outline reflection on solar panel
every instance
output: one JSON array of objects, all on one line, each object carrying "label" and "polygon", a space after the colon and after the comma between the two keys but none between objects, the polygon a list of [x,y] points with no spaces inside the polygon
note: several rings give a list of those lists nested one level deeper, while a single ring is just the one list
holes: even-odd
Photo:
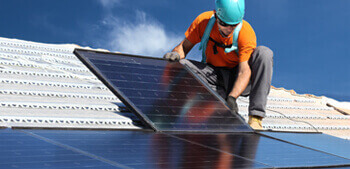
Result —
[{"label": "reflection on solar panel", "polygon": [[233,168],[281,168],[288,167],[292,168],[303,167],[350,166],[350,160],[329,154],[287,143],[256,134],[252,133],[205,134],[170,134],[138,131],[90,131],[68,130],[12,130],[4,129],[0,131],[0,140],[1,144],[0,153],[0,168],[116,168],[167,169],[220,168],[226,169]]},{"label": "reflection on solar panel", "polygon": [[306,147],[319,150],[325,152],[343,157],[349,159],[350,159],[350,141],[348,140],[342,139],[324,134],[320,134],[316,133],[317,134],[303,133],[291,133],[271,132],[262,132],[262,134],[275,138],[283,140],[292,143]]},{"label": "reflection on solar panel", "polygon": [[74,53],[88,66],[90,70],[96,74],[107,86],[115,94],[134,112],[138,115],[155,130],[164,131],[190,131],[213,132],[219,131],[222,132],[251,132],[251,130],[238,115],[233,115],[229,109],[221,99],[206,86],[198,80],[199,79],[182,65],[176,62],[171,63],[161,59],[102,52],[80,50],[76,49]]},{"label": "reflection on solar panel", "polygon": [[[186,169],[201,168],[230,168],[232,165],[232,168],[266,168],[267,166],[257,162],[232,155],[201,146],[160,133],[136,131],[71,131],[37,130],[31,130],[27,131],[23,130],[24,132],[44,138],[60,144],[64,146],[73,148],[91,155],[94,155],[110,163],[117,164],[122,168],[159,169],[172,169],[182,168]],[[219,158],[225,158],[226,161],[223,161]]]},{"label": "reflection on solar panel", "polygon": [[30,169],[39,168],[44,168],[48,169],[53,168],[106,168],[113,167],[112,165],[95,158],[90,157],[75,151],[70,150],[66,148],[41,140],[19,131],[0,129],[0,168],[26,168]]},{"label": "reflection on solar panel", "polygon": [[195,142],[201,145],[223,151],[241,157],[253,160],[264,164],[269,166],[278,167],[276,168],[285,167],[309,167],[324,166],[345,165],[349,165],[350,160],[336,156],[317,151],[291,144],[281,141],[265,137],[258,134],[250,133],[241,133],[237,134],[232,133],[228,134],[177,134],[174,136],[193,142]]}]

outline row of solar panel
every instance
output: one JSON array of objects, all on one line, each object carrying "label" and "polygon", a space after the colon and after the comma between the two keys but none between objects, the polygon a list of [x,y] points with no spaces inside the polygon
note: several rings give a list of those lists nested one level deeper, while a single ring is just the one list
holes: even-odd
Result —
[{"label": "row of solar panel", "polygon": [[21,130],[1,129],[0,134],[0,168],[118,168],[165,168],[169,169],[176,168],[266,168],[301,167],[350,166],[349,143],[340,139],[320,134],[268,133],[264,134],[293,142],[300,145],[291,144],[261,135],[249,133],[241,134],[166,134],[137,131],[105,131],[51,130]]},{"label": "row of solar panel", "polygon": [[[154,129],[160,131],[168,131],[168,133],[160,133],[120,132],[114,136],[110,133],[106,134],[106,138],[95,142],[103,145],[103,150],[111,150],[106,147],[115,147],[109,155],[98,158],[124,168],[236,168],[262,168],[285,167],[306,167],[350,165],[350,160],[344,149],[330,150],[321,148],[316,150],[288,143],[254,133],[242,120],[240,116],[232,113],[220,97],[198,79],[196,75],[178,63],[167,62],[163,60],[109,53],[81,50],[76,50],[75,53],[102,82],[117,96],[122,100],[125,105]],[[59,136],[60,144],[71,144],[71,140],[65,141],[66,137],[61,137],[57,133],[49,136],[51,140]],[[83,147],[79,151],[88,152],[93,151],[93,155],[101,153],[88,146]],[[73,144],[81,147],[81,137],[85,141],[90,139],[82,136]],[[188,134],[184,133],[170,134],[169,131],[185,131],[193,133]],[[123,152],[123,156],[113,153],[114,151]],[[105,158],[114,156],[115,161]],[[211,132],[229,132],[229,134],[215,133]],[[346,147],[350,143],[341,143]],[[270,136],[278,137],[275,133]],[[192,132],[205,132],[200,134]],[[130,154],[124,150],[130,150]],[[107,141],[112,139],[116,141]],[[116,144],[120,146],[111,146]]]}]

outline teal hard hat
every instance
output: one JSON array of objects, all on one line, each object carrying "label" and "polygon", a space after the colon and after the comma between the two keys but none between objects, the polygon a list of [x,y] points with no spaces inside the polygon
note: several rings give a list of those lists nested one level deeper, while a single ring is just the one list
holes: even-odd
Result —
[{"label": "teal hard hat", "polygon": [[215,6],[216,4],[215,11],[216,9],[216,14],[219,18],[221,20],[227,24],[232,25],[240,23],[243,20],[245,8],[245,1],[243,0],[215,0]]}]

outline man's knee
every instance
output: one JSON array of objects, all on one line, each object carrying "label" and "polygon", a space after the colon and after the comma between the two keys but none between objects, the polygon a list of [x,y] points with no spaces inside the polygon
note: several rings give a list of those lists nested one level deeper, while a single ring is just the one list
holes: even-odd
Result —
[{"label": "man's knee", "polygon": [[252,55],[253,57],[257,57],[255,58],[254,59],[254,60],[262,62],[268,62],[273,60],[273,51],[269,48],[265,46],[258,46],[254,51]]}]

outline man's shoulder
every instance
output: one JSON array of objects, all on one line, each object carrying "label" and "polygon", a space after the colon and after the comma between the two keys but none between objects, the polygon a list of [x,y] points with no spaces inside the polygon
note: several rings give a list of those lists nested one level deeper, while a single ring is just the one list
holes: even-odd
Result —
[{"label": "man's shoulder", "polygon": [[207,11],[202,13],[199,15],[199,16],[207,18],[210,18],[214,13],[214,11]]},{"label": "man's shoulder", "polygon": [[251,25],[248,21],[244,20],[243,21],[242,29],[241,30],[245,31],[249,31],[250,32],[254,31],[253,27]]},{"label": "man's shoulder", "polygon": [[251,26],[249,22],[245,20],[243,20],[243,25],[246,25]]},{"label": "man's shoulder", "polygon": [[208,20],[213,16],[214,12],[215,11],[208,11],[204,12],[200,14],[197,16],[197,20],[200,21]]}]

